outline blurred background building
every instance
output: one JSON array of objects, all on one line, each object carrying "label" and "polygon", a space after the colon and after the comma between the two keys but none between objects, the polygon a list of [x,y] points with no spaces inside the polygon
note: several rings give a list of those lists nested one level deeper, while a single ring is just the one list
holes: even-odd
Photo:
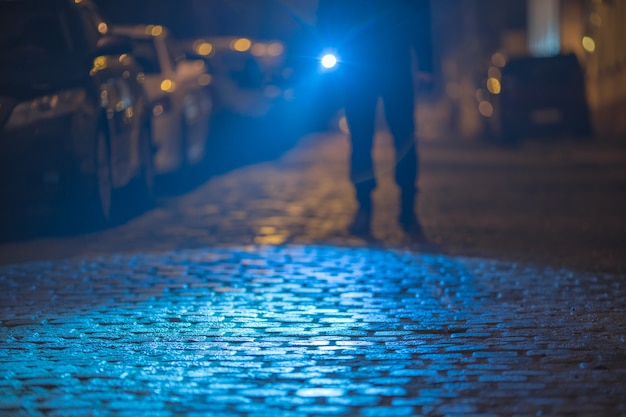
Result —
[{"label": "blurred background building", "polygon": [[[574,9],[574,16],[564,21],[564,29],[571,26],[576,27],[582,22],[582,33],[577,33],[569,39],[564,39],[564,47],[574,47],[586,62],[589,98],[594,114],[594,118],[597,131],[604,134],[619,135],[626,135],[626,0],[564,0],[569,8]],[[579,43],[574,42],[577,34],[579,38]]]},{"label": "blurred background building", "polygon": [[490,78],[484,75],[494,66],[501,66],[512,56],[545,56],[574,53],[585,70],[588,100],[596,133],[602,135],[626,135],[626,24],[626,0],[511,0],[504,2],[493,0],[441,0],[433,3],[434,28],[441,68],[444,113],[449,116],[448,125],[463,138],[484,137],[485,124],[480,121],[490,116],[490,107],[481,108],[481,91],[488,88],[484,82]]},{"label": "blurred background building", "polygon": [[[613,135],[626,133],[626,89],[626,0],[529,0],[529,15],[532,19],[529,23],[529,46],[537,46],[532,42],[549,40],[550,53],[575,53],[586,70],[588,100],[593,113],[596,133]],[[536,49],[531,49],[532,53],[541,52]]]}]

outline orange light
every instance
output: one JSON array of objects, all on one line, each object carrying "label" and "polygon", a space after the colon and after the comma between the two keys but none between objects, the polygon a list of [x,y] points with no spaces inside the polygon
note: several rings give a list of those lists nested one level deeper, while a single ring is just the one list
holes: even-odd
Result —
[{"label": "orange light", "polygon": [[166,80],[163,80],[160,86],[161,90],[165,92],[172,92],[176,89],[175,84],[172,80],[168,79],[164,79]]},{"label": "orange light", "polygon": [[245,52],[249,50],[251,48],[252,44],[250,40],[246,38],[240,38],[232,42],[231,47],[234,50],[240,52]]},{"label": "orange light", "polygon": [[104,56],[100,56],[96,58],[95,57],[93,64],[93,70],[99,70],[103,69],[107,67],[107,62],[105,57]]},{"label": "orange light", "polygon": [[150,33],[153,37],[157,37],[161,35],[163,32],[163,27],[159,25],[158,25],[151,27]]},{"label": "orange light", "polygon": [[496,95],[501,93],[501,84],[499,80],[496,78],[492,77],[487,80],[487,81],[486,85],[489,92]]},{"label": "orange light", "polygon": [[98,25],[98,31],[102,34],[106,34],[108,31],[108,26],[106,23],[102,22],[101,21]]},{"label": "orange light", "polygon": [[210,43],[206,42],[200,42],[195,46],[195,50],[199,55],[206,56],[210,55],[213,50],[213,46]]}]

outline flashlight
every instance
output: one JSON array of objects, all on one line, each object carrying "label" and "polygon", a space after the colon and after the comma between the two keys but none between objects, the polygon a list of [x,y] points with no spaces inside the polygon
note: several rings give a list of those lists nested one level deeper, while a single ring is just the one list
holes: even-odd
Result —
[{"label": "flashlight", "polygon": [[336,69],[340,61],[335,51],[333,50],[326,50],[320,55],[319,60],[321,69],[327,71]]},{"label": "flashlight", "polygon": [[321,63],[323,67],[327,69],[331,69],[335,67],[336,66],[338,61],[336,56],[334,54],[328,53],[321,58]]}]

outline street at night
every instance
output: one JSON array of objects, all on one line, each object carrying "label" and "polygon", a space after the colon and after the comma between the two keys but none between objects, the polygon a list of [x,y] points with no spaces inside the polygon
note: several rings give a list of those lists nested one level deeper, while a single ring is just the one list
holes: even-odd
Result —
[{"label": "street at night", "polygon": [[545,417],[626,417],[626,50],[623,46],[626,0],[144,0],[0,0],[0,417]]},{"label": "street at night", "polygon": [[347,236],[345,229],[354,206],[345,175],[346,137],[342,134],[310,135],[281,157],[219,173],[185,195],[161,199],[157,208],[114,229],[72,237],[46,237],[1,245],[2,354],[1,415],[145,415],[283,416],[349,415],[624,416],[626,361],[624,354],[625,318],[623,214],[626,150],[609,143],[535,143],[516,150],[428,141],[421,146],[423,169],[420,210],[431,246],[413,245],[394,223],[396,190],[389,172],[390,154],[388,134],[379,133],[376,157],[383,184],[375,199],[374,241]]}]

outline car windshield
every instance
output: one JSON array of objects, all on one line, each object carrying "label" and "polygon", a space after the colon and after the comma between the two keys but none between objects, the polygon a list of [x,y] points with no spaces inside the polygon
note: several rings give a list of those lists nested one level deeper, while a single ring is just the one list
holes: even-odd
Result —
[{"label": "car windshield", "polygon": [[0,6],[0,50],[0,59],[4,65],[19,66],[26,64],[42,63],[66,57],[72,54],[73,48],[66,17],[63,13],[50,9],[33,8],[18,2],[7,3],[3,2]]}]

